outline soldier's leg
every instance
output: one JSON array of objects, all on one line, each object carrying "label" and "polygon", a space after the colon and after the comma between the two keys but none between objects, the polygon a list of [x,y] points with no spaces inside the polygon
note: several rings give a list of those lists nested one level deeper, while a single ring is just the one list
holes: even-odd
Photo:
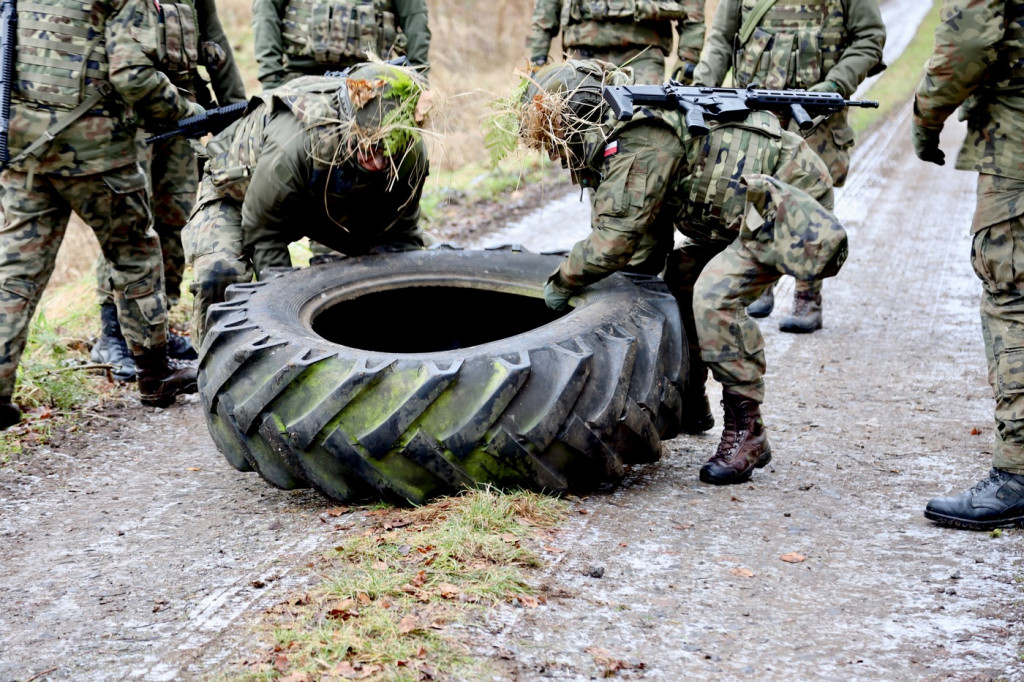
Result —
[{"label": "soldier's leg", "polygon": [[226,288],[231,284],[252,281],[253,270],[249,258],[243,253],[240,206],[233,202],[217,198],[211,186],[204,179],[197,206],[183,232],[183,241],[187,263],[194,269],[191,290],[194,296],[192,320],[192,334],[197,346],[201,347],[205,331],[205,318],[207,310],[211,304],[223,301]]},{"label": "soldier's leg", "polygon": [[[985,530],[1001,526],[1024,525],[1024,247],[1024,217],[1018,217],[983,228],[975,234],[972,247],[972,264],[984,287],[981,305],[981,316],[990,383],[995,395],[995,443],[990,476],[960,495],[933,499],[926,505],[925,516],[942,524],[977,530]],[[1024,183],[1019,182],[1019,198],[1024,198]]]},{"label": "soldier's leg", "polygon": [[136,368],[132,354],[122,333],[113,294],[112,268],[102,252],[97,258],[95,267],[97,280],[97,292],[100,303],[100,312],[101,328],[100,335],[90,351],[90,357],[93,362],[110,365],[113,378],[117,381],[126,382],[136,380]]},{"label": "soldier's leg", "polygon": [[682,325],[688,348],[689,368],[686,385],[683,392],[683,431],[692,434],[704,432],[714,426],[714,421],[706,395],[708,368],[701,356],[694,315],[694,286],[701,272],[712,258],[721,251],[722,245],[711,245],[688,242],[669,254],[664,277],[678,304]]},{"label": "soldier's leg", "polygon": [[147,405],[164,406],[173,403],[176,395],[196,391],[196,368],[169,363],[166,353],[167,309],[159,241],[151,226],[145,174],[136,166],[130,165],[85,178],[60,179],[53,181],[61,195],[96,234],[104,256],[110,265],[111,279],[120,326],[137,365],[138,384],[142,402]]},{"label": "soldier's leg", "polygon": [[778,271],[762,266],[738,239],[710,261],[697,280],[693,298],[696,327],[702,357],[723,387],[724,428],[718,451],[700,468],[701,481],[716,484],[732,484],[748,480],[754,469],[765,466],[772,457],[760,411],[764,396],[763,378],[765,370],[764,341],[756,322],[748,316],[745,308],[780,278]]},{"label": "soldier's leg", "polygon": [[791,333],[811,333],[822,328],[822,284],[820,280],[807,281],[797,280],[795,286],[793,308],[792,313],[783,318],[779,324],[779,329],[784,332]]},{"label": "soldier's leg", "polygon": [[4,221],[0,233],[0,430],[20,421],[20,413],[11,401],[15,386],[17,368],[27,340],[29,324],[52,272],[58,250],[70,216],[70,208],[53,189],[46,175],[34,175],[30,183],[28,174],[6,170],[0,176]]}]

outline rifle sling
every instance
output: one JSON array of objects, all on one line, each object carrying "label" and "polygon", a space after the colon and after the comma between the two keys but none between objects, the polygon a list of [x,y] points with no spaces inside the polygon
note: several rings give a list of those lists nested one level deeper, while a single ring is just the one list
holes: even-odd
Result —
[{"label": "rifle sling", "polygon": [[743,23],[738,34],[738,42],[737,49],[742,48],[749,40],[760,21],[771,8],[775,4],[776,0],[759,0]]},{"label": "rifle sling", "polygon": [[41,149],[48,145],[65,129],[94,107],[112,91],[107,83],[101,83],[96,91],[91,94],[74,109],[51,125],[42,135],[10,161],[12,165],[23,161],[30,156],[34,157]]}]

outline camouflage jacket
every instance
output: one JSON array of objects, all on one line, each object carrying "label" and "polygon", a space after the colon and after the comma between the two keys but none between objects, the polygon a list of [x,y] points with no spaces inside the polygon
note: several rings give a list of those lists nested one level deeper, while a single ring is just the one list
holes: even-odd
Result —
[{"label": "camouflage jacket", "polygon": [[[13,157],[44,135],[56,120],[70,119],[72,111],[95,92],[106,93],[94,108],[79,116],[34,156],[12,163],[12,169],[70,176],[98,173],[137,162],[135,116],[147,122],[167,124],[191,113],[192,107],[151,59],[154,46],[149,42],[154,33],[147,0],[120,0],[83,6],[81,2],[66,0],[39,0],[31,5],[23,3],[18,12],[18,58],[9,133],[9,146]],[[54,25],[54,15],[70,26],[67,38],[58,31],[40,31],[39,25]],[[71,49],[86,53],[79,60],[70,59]],[[62,61],[75,66],[67,69],[55,65]],[[38,82],[32,79],[33,72],[41,74]]]},{"label": "camouflage jacket", "polygon": [[[746,121],[714,127],[709,135],[695,138],[687,133],[680,111],[643,111],[647,115],[616,126],[602,134],[599,149],[587,149],[588,167],[580,177],[596,188],[592,203],[592,231],[588,237],[575,245],[561,266],[556,284],[567,291],[577,290],[627,266],[640,266],[657,253],[666,253],[672,246],[673,227],[697,242],[728,243],[737,237],[745,205],[739,179],[748,172],[769,175],[809,194],[825,209],[833,208],[833,191],[828,169],[800,136],[782,130],[774,116],[765,112],[754,112]],[[716,166],[711,159],[724,160]]]},{"label": "camouflage jacket", "polygon": [[[561,32],[563,48],[591,47],[602,50],[613,49],[625,50],[650,46],[660,47],[667,54],[673,43],[672,26],[676,26],[679,36],[677,54],[679,61],[696,65],[704,40],[704,0],[632,0],[616,3],[588,0],[536,0],[527,46],[531,62],[547,59],[553,38]],[[653,18],[666,9],[670,18]]]},{"label": "camouflage jacket", "polygon": [[[361,49],[352,50],[353,43],[362,43],[355,38],[366,29],[347,23],[342,32],[333,23],[335,14],[322,20],[293,11],[305,0],[254,0],[252,26],[258,78],[265,88],[276,87],[295,74],[321,74],[329,70],[338,70],[356,63],[366,61],[368,55]],[[372,7],[379,4],[390,6],[388,14],[398,26],[391,26],[389,30],[400,29],[399,44],[404,41],[404,52],[413,66],[426,67],[431,39],[426,0],[335,0],[330,3],[319,3],[319,7],[327,8],[332,5],[363,6]],[[347,45],[326,44],[337,38]],[[391,58],[391,54],[375,54],[382,59]],[[390,40],[385,49],[395,47]],[[305,25],[290,25],[296,20]],[[340,51],[335,57],[331,56],[334,51]]]},{"label": "camouflage jacket", "polygon": [[360,255],[382,244],[422,246],[419,224],[419,201],[429,168],[422,140],[418,140],[397,163],[396,173],[366,171],[348,156],[349,141],[337,123],[344,117],[337,109],[337,91],[345,82],[334,78],[304,77],[253,98],[249,113],[213,138],[207,146],[210,156],[205,171],[219,198],[239,204],[245,252],[251,252],[257,273],[269,266],[289,265],[287,244],[306,236],[348,255]]},{"label": "camouflage jacket", "polygon": [[877,0],[777,0],[745,46],[737,47],[736,42],[744,21],[757,3],[756,0],[722,0],[716,11],[701,61],[694,74],[694,84],[719,87],[738,58],[749,63],[739,76],[734,72],[734,86],[743,87],[756,80],[764,87],[779,89],[799,87],[805,88],[819,82],[832,81],[843,96],[849,98],[866,76],[881,65],[885,34]]},{"label": "camouflage jacket", "polygon": [[[1024,181],[1024,61],[1024,3],[1020,0],[985,0],[965,4],[946,0],[941,11],[941,22],[935,32],[935,47],[915,97],[915,124],[927,128],[940,129],[947,117],[962,104],[961,117],[967,120],[968,133],[957,159],[957,168]],[[1024,213],[1024,206],[1020,209],[1007,205],[1000,208],[993,206],[989,224]],[[986,208],[980,200],[979,212]]]}]

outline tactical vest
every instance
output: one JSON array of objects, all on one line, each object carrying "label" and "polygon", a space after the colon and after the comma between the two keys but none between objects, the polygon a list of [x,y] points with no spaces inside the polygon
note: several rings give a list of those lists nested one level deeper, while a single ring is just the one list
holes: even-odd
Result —
[{"label": "tactical vest", "polygon": [[22,100],[44,110],[73,110],[92,97],[99,103],[104,95],[110,91],[105,35],[107,12],[94,7],[94,3],[74,0],[35,0],[31,2],[19,2],[18,9],[17,54],[14,83],[15,93]]},{"label": "tactical vest", "polygon": [[339,147],[347,141],[338,131],[337,121],[348,115],[341,110],[341,97],[347,101],[342,80],[316,77],[301,77],[285,85],[253,97],[263,102],[234,124],[215,136],[206,146],[210,159],[206,169],[212,183],[222,195],[242,202],[253,170],[262,151],[264,131],[273,111],[282,108],[288,109],[303,124],[312,140],[313,171],[329,169],[339,157]]},{"label": "tactical vest", "polygon": [[156,3],[147,3],[157,11],[159,15],[155,23],[157,34],[157,56],[160,70],[167,74],[173,81],[177,82],[186,75],[191,73],[199,66],[200,44],[197,13],[193,3],[188,1],[177,3],[164,2]]},{"label": "tactical vest", "polygon": [[[743,87],[755,82],[768,89],[806,88],[822,81],[829,71],[839,60],[846,45],[845,12],[842,0],[776,0],[764,15],[745,44],[735,46],[733,69],[736,86]],[[742,0],[741,26],[757,5],[759,0]]]},{"label": "tactical vest", "polygon": [[589,21],[666,21],[686,18],[687,14],[681,3],[671,0],[570,0],[563,4],[561,19],[564,26]]},{"label": "tactical vest", "polygon": [[1024,0],[1009,0],[1005,7],[1005,28],[1003,37],[999,44],[997,60],[993,72],[994,77],[984,88],[988,90],[998,92],[1018,92],[1024,89]]},{"label": "tactical vest", "polygon": [[332,65],[345,64],[366,59],[369,53],[385,59],[398,43],[398,32],[393,4],[390,0],[290,0],[285,10],[282,33],[286,55],[293,58],[313,59],[317,64]]}]

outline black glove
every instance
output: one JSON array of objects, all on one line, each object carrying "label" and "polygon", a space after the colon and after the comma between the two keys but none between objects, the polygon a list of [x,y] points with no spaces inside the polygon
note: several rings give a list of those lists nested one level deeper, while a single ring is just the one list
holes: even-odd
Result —
[{"label": "black glove", "polygon": [[696,66],[696,64],[689,62],[681,62],[674,71],[672,76],[672,80],[688,85],[692,84],[693,76]]},{"label": "black glove", "polygon": [[926,128],[915,123],[912,127],[912,141],[916,155],[922,160],[941,166],[945,164],[945,156],[939,147],[939,140],[941,129]]},{"label": "black glove", "polygon": [[554,281],[558,276],[556,271],[546,282],[543,292],[545,303],[547,307],[557,312],[565,312],[570,310],[569,301],[574,294],[565,290]]}]

